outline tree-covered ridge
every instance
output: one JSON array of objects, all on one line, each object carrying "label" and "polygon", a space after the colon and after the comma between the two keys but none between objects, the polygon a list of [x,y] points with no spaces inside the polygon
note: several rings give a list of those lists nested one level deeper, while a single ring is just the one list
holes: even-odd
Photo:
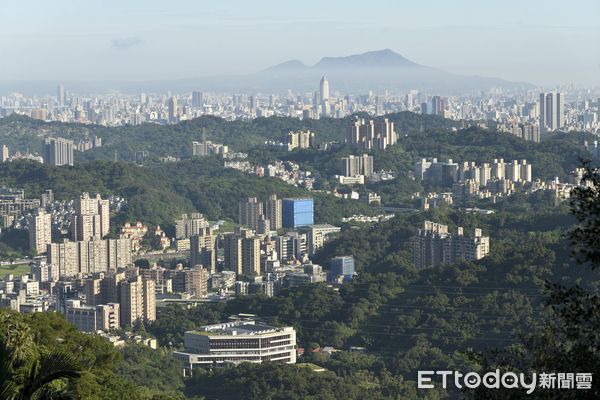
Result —
[{"label": "tree-covered ridge", "polygon": [[74,166],[55,167],[28,161],[23,161],[0,164],[0,185],[23,188],[28,196],[37,197],[46,189],[52,189],[58,200],[72,200],[84,191],[105,195],[116,194],[127,199],[127,208],[121,216],[122,220],[141,220],[148,223],[172,226],[175,218],[184,212],[197,211],[204,213],[212,220],[227,219],[238,221],[238,202],[250,196],[265,198],[271,194],[276,194],[281,197],[315,197],[315,217],[318,222],[338,223],[341,217],[359,213],[373,213],[372,209],[357,201],[340,199],[328,194],[312,192],[289,185],[275,178],[263,178],[224,168],[220,159],[210,157],[176,163],[158,163],[143,167],[127,163],[100,161],[81,162]]},{"label": "tree-covered ridge", "polygon": [[[171,155],[187,157],[191,156],[191,142],[201,140],[205,129],[208,140],[226,144],[238,151],[245,151],[249,148],[264,144],[265,140],[279,140],[291,130],[309,129],[317,133],[315,139],[317,143],[332,141],[344,141],[349,123],[354,116],[338,119],[328,118],[300,120],[288,117],[275,117],[228,121],[218,117],[204,116],[172,125],[145,124],[136,126],[109,127],[72,123],[46,122],[22,116],[13,115],[0,119],[0,142],[7,144],[14,149],[37,151],[41,145],[43,136],[60,136],[77,141],[86,137],[97,136],[103,139],[103,147],[92,152],[85,152],[86,157],[112,159],[115,149],[122,160],[134,160],[135,151],[146,151],[152,156],[164,156]],[[462,123],[433,116],[402,112],[386,116],[396,124],[396,129],[401,132],[410,132],[425,129],[434,129],[445,130],[458,126]],[[371,118],[365,113],[362,117]]]}]

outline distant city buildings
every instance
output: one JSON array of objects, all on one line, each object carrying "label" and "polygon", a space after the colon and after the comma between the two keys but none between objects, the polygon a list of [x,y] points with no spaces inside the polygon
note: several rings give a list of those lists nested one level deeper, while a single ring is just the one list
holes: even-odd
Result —
[{"label": "distant city buildings", "polygon": [[451,264],[462,261],[473,261],[481,259],[489,254],[490,244],[489,237],[482,235],[481,229],[475,229],[473,237],[465,235],[462,227],[458,228],[455,234],[448,232],[448,226],[429,221],[425,221],[422,228],[420,228],[417,235],[413,240],[413,255],[414,265],[417,270],[429,268],[437,267],[443,264]]},{"label": "distant city buildings", "polygon": [[322,77],[317,91],[311,93],[289,91],[286,95],[270,93],[209,93],[194,90],[186,93],[125,94],[91,95],[69,93],[61,84],[56,96],[25,96],[20,93],[13,93],[0,97],[0,118],[15,113],[41,120],[100,124],[109,126],[136,125],[144,123],[172,124],[206,115],[213,115],[230,121],[260,117],[281,116],[305,119],[326,117],[343,118],[356,113],[366,113],[377,116],[403,111],[434,115],[473,125],[482,121],[493,121],[504,127],[528,123],[538,126],[541,134],[555,130],[598,132],[600,125],[597,92],[589,88],[564,87],[554,92],[542,92],[543,96],[530,90],[491,88],[487,91],[447,96],[443,96],[438,93],[427,93],[416,89],[396,90],[392,88],[375,93],[371,92],[362,94],[332,92],[327,77]]},{"label": "distant city buildings", "polygon": [[501,126],[500,130],[512,133],[515,136],[524,140],[539,143],[541,139],[540,130],[540,126],[528,123],[523,124],[513,124],[507,127]]},{"label": "distant city buildings", "polygon": [[214,143],[208,141],[206,142],[192,142],[192,155],[195,156],[220,155],[227,154],[229,150],[228,151],[228,146],[222,144]]}]

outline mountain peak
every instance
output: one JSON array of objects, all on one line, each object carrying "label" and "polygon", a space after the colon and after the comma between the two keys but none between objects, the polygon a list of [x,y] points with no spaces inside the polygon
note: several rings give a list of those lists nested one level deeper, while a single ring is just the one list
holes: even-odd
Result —
[{"label": "mountain peak", "polygon": [[286,70],[290,71],[308,68],[308,66],[306,65],[301,61],[297,59],[293,59],[273,66],[268,68],[267,70],[280,70],[284,71]]},{"label": "mountain peak", "polygon": [[419,67],[421,66],[407,59],[401,55],[388,48],[380,50],[372,51],[359,54],[342,57],[324,57],[314,66],[320,68],[333,68],[356,67],[396,68],[401,67]]}]

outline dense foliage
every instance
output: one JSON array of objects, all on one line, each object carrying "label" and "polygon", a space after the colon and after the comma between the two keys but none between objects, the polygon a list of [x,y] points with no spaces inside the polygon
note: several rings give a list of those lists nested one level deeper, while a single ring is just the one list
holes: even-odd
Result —
[{"label": "dense foliage", "polygon": [[116,222],[141,220],[146,223],[173,226],[174,218],[185,212],[200,211],[212,220],[227,219],[238,221],[238,202],[245,198],[255,196],[264,199],[273,193],[283,197],[315,197],[315,218],[317,222],[339,223],[341,217],[359,213],[372,213],[371,208],[357,201],[339,199],[326,193],[313,193],[287,184],[275,178],[261,178],[234,170],[223,168],[221,161],[215,158],[206,158],[177,163],[159,163],[144,167],[126,163],[118,163],[102,161],[82,162],[73,167],[55,167],[28,161],[24,161],[0,164],[0,185],[24,188],[27,196],[38,197],[45,189],[52,189],[59,200],[72,200],[85,191],[104,195],[115,194],[127,199],[127,208]]}]

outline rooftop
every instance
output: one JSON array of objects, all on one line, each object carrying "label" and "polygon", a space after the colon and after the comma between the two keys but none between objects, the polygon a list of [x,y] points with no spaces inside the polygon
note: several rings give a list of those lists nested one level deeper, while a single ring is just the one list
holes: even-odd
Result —
[{"label": "rooftop", "polygon": [[229,322],[211,325],[201,327],[196,330],[190,331],[188,333],[201,335],[216,336],[256,335],[276,332],[285,329],[262,324],[258,324],[252,320],[242,320],[238,321]]}]

